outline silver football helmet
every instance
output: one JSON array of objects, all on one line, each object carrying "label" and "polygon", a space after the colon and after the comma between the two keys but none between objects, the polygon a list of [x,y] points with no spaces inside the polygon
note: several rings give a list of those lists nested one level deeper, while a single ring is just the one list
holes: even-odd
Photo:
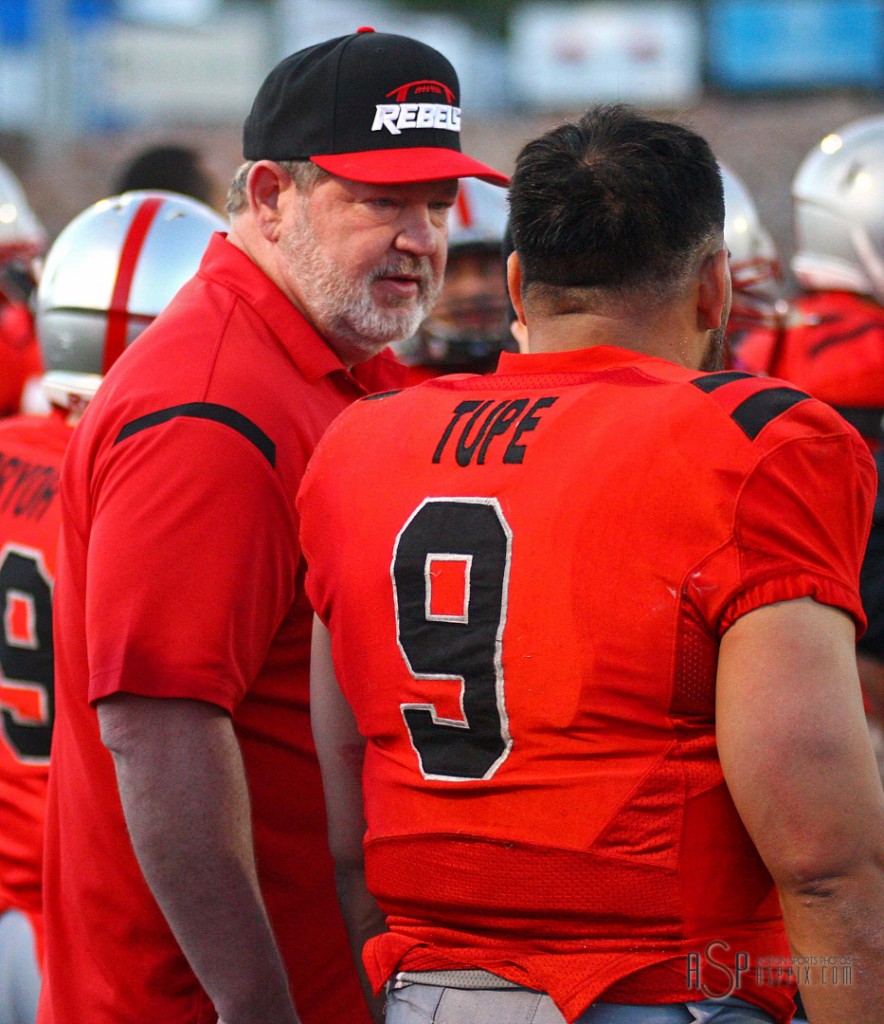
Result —
[{"label": "silver football helmet", "polygon": [[89,400],[112,363],[164,308],[184,283],[195,274],[212,232],[226,229],[226,223],[218,214],[197,200],[170,192],[136,191],[99,201],[80,213],[60,234],[48,252],[36,296],[36,328],[46,374],[43,385],[52,403],[69,407]]},{"label": "silver football helmet", "polygon": [[508,215],[506,191],[478,179],[461,179],[457,199],[449,214],[448,262],[442,292],[437,303],[414,337],[396,347],[400,357],[409,364],[452,369],[489,369],[509,336],[506,317],[508,305],[502,250]]},{"label": "silver football helmet", "polygon": [[730,327],[754,327],[761,323],[769,323],[775,314],[775,305],[780,296],[782,278],[778,251],[772,237],[763,225],[752,197],[746,185],[732,169],[720,163],[724,191],[725,209],[724,240],[728,250],[733,292]]},{"label": "silver football helmet", "polygon": [[800,284],[808,290],[844,290],[868,295],[884,305],[884,116],[876,115],[852,122],[822,139],[803,160],[792,182],[795,252],[790,264]]},{"label": "silver football helmet", "polygon": [[40,254],[46,245],[47,238],[45,230],[31,208],[19,181],[6,164],[0,161],[0,265],[15,260],[28,261]]}]

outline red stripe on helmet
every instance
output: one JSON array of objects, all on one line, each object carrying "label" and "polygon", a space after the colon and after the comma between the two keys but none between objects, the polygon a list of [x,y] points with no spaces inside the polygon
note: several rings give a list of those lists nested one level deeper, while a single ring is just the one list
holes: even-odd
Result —
[{"label": "red stripe on helmet", "polygon": [[151,225],[164,201],[163,197],[151,197],[142,201],[132,220],[122,248],[108,314],[103,357],[102,373],[106,373],[125,349],[127,340],[129,317],[128,304],[136,267]]},{"label": "red stripe on helmet", "polygon": [[464,228],[469,228],[475,223],[475,215],[472,204],[469,199],[467,190],[462,184],[458,191],[456,201],[455,208],[458,215]]}]

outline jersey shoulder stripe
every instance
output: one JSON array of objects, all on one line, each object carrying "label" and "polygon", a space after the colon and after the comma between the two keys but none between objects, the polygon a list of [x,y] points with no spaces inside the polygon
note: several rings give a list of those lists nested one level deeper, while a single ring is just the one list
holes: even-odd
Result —
[{"label": "jersey shoulder stripe", "polygon": [[742,402],[731,414],[734,419],[750,440],[754,440],[765,426],[781,414],[800,402],[811,399],[809,395],[789,387],[767,388],[754,394]]},{"label": "jersey shoulder stripe", "polygon": [[755,440],[764,428],[776,418],[797,404],[811,399],[810,395],[772,379],[761,378],[739,371],[727,371],[704,375],[689,382],[700,390],[717,398],[737,425],[750,440]]},{"label": "jersey shoulder stripe", "polygon": [[835,410],[861,434],[867,437],[880,437],[884,432],[884,407],[860,406],[846,406],[834,405]]},{"label": "jersey shoulder stripe", "polygon": [[755,375],[740,371],[723,371],[721,372],[705,374],[701,377],[696,378],[691,381],[694,386],[707,393],[710,393],[727,384],[738,380],[751,379]]},{"label": "jersey shoulder stripe", "polygon": [[380,400],[388,398],[401,393],[403,389],[393,389],[364,396],[359,400],[363,402],[368,402]]},{"label": "jersey shoulder stripe", "polygon": [[238,411],[216,403],[192,402],[169,407],[137,418],[131,421],[122,428],[114,441],[115,445],[144,430],[152,428],[180,417],[187,417],[208,420],[222,424],[235,430],[255,446],[274,468],[276,459],[276,445],[268,435],[250,419]]}]

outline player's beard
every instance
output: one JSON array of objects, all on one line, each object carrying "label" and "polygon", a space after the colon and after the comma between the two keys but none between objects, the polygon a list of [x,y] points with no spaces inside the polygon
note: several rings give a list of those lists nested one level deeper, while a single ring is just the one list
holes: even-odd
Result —
[{"label": "player's beard", "polygon": [[[388,344],[411,337],[436,302],[442,285],[429,258],[404,253],[392,255],[381,265],[358,280],[344,278],[340,269],[319,247],[307,216],[301,218],[296,229],[282,238],[280,243],[305,307],[304,311],[330,345],[338,351],[343,347],[353,362],[369,358]],[[388,299],[388,303],[381,307],[372,296],[371,285],[380,277],[402,275],[419,276],[417,298]]]},{"label": "player's beard", "polygon": [[715,372],[723,370],[726,364],[725,356],[726,336],[726,327],[723,325],[710,333],[709,340],[699,368],[702,372]]},{"label": "player's beard", "polygon": [[727,325],[731,309],[732,295],[729,289],[727,300],[722,311],[719,327],[710,333],[708,342],[699,369],[704,372],[716,372],[725,369],[726,365]]}]

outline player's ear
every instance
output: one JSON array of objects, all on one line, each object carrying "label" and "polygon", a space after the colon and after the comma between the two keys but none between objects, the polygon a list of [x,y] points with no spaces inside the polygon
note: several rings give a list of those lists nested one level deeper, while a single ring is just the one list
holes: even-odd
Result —
[{"label": "player's ear", "polygon": [[517,253],[513,251],[507,259],[507,284],[511,302],[520,323],[526,324],[521,291],[522,275],[520,261]]},{"label": "player's ear", "polygon": [[704,258],[699,271],[699,287],[697,293],[697,327],[701,330],[716,330],[721,325],[724,313],[730,300],[730,271],[726,247],[722,248]]},{"label": "player's ear", "polygon": [[282,166],[274,161],[264,160],[255,163],[248,173],[247,188],[251,215],[261,232],[268,241],[275,241],[278,235],[282,213],[281,199],[290,190],[295,190],[294,182]]}]

